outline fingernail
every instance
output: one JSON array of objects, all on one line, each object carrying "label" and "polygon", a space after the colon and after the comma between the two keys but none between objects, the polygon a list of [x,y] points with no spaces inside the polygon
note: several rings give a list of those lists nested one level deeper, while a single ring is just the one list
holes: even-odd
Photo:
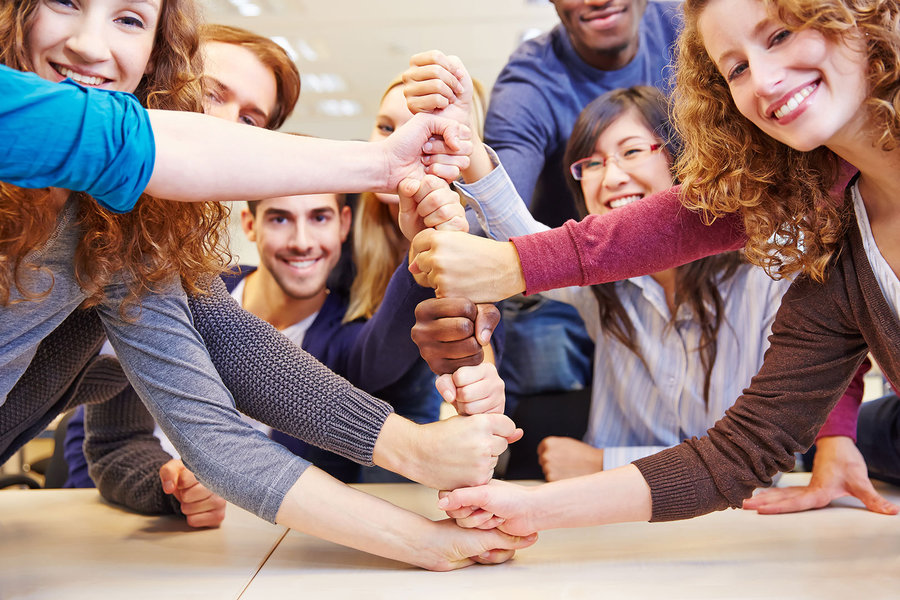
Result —
[{"label": "fingernail", "polygon": [[447,507],[449,504],[449,500],[446,498],[440,498],[438,502],[437,507],[442,509]]},{"label": "fingernail", "polygon": [[490,552],[488,551],[489,552],[485,552],[479,555],[479,558],[484,559],[488,559],[490,556]]}]

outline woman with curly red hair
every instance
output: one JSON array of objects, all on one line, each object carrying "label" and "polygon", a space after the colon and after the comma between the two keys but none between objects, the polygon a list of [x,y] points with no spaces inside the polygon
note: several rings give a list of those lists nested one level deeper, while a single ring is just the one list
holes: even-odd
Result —
[{"label": "woman with curly red hair", "polygon": [[[185,290],[195,293],[202,305],[207,279],[217,275],[227,256],[219,232],[226,209],[215,203],[177,204],[144,195],[130,213],[115,214],[106,210],[86,194],[58,188],[27,190],[4,183],[0,189],[0,348],[0,439],[5,453],[21,444],[68,404],[67,393],[47,395],[40,405],[21,403],[16,393],[16,383],[47,384],[22,375],[31,362],[53,358],[76,386],[110,384],[104,377],[89,379],[72,367],[74,346],[41,344],[43,340],[66,330],[70,315],[82,320],[99,319],[138,394],[190,465],[215,491],[265,518],[339,542],[433,569],[447,570],[475,562],[499,562],[534,540],[512,538],[498,533],[474,536],[446,522],[437,524],[342,485],[243,424],[234,410],[234,401],[216,372],[202,339],[192,325]],[[4,0],[0,8],[0,63],[32,71],[51,81],[71,80],[82,87],[133,93],[153,109],[199,111],[200,103],[197,15],[194,0]],[[335,385],[351,399],[340,406],[320,406],[341,421],[336,430],[316,430],[316,411],[305,413],[314,442],[362,455],[380,428],[396,427],[388,407],[309,364],[307,382]],[[383,150],[349,158],[345,164],[372,158],[378,164],[357,167],[357,173],[382,171],[394,164]],[[276,421],[295,406],[276,405],[269,421]],[[418,144],[417,155],[424,140],[407,136],[407,151]],[[261,334],[258,327],[246,333],[248,346]],[[73,345],[90,345],[95,341],[71,338]],[[334,391],[322,388],[321,401]],[[252,140],[275,140],[253,134]],[[227,353],[224,342],[216,351]],[[397,532],[387,539],[385,529]],[[327,185],[322,178],[311,185]]]},{"label": "woman with curly red hair", "polygon": [[[805,450],[869,351],[890,381],[900,382],[900,248],[896,231],[900,218],[900,148],[900,6],[884,0],[690,0],[685,3],[685,22],[677,65],[676,122],[686,144],[679,167],[683,200],[710,220],[733,214],[744,223],[748,258],[777,275],[800,273],[782,302],[763,367],[744,394],[707,435],[613,471],[525,490],[498,483],[451,493],[442,503],[466,525],[491,526],[513,533],[556,527],[633,520],[674,520],[741,505],[756,487],[769,485],[775,472],[791,468],[795,452]],[[676,225],[661,224],[673,237],[658,238],[659,205],[645,203],[627,217],[644,216],[642,245],[675,246],[661,261],[672,263],[684,258]],[[850,493],[864,472],[847,472],[818,495],[826,499]],[[847,164],[860,171],[845,188],[845,202],[834,202],[831,191],[846,180]],[[527,276],[535,240],[514,243]],[[578,228],[567,227],[568,243],[582,253],[597,250],[580,239]],[[883,499],[867,497],[869,509],[894,515],[898,509]],[[886,451],[900,457],[895,427]],[[582,276],[593,280],[597,273],[581,262]],[[538,275],[543,285],[555,278],[550,269]],[[542,247],[556,236],[540,237]]]}]

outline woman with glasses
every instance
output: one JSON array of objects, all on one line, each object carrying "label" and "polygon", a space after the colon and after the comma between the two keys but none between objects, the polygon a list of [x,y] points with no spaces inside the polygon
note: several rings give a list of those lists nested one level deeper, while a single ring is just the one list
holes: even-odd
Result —
[{"label": "woman with glasses", "polygon": [[[789,281],[773,281],[763,271],[743,262],[740,253],[729,252],[649,275],[590,287],[575,287],[547,292],[550,297],[576,306],[596,344],[590,420],[584,442],[570,438],[548,437],[539,445],[539,460],[548,481],[578,476],[620,466],[691,437],[703,435],[735,400],[761,366],[771,325]],[[642,86],[610,91],[590,103],[578,118],[566,149],[564,164],[571,165],[567,177],[581,217],[613,211],[673,186],[672,164],[680,144],[670,129],[666,99],[656,88]],[[531,218],[500,164],[480,180],[462,187],[471,200],[486,232],[501,240],[548,229]]]}]

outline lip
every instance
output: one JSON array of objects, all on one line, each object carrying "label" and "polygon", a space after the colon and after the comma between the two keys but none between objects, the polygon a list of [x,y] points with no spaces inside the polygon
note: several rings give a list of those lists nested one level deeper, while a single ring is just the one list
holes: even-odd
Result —
[{"label": "lip", "polygon": [[[817,79],[796,87],[782,96],[779,100],[773,103],[767,108],[766,113],[767,117],[772,120],[781,125],[785,125],[795,120],[804,113],[809,106],[811,101],[810,99],[814,97],[822,83],[822,79]],[[798,97],[802,97],[795,108],[780,118],[776,116],[776,112],[787,104],[790,100]]]},{"label": "lip", "polygon": [[622,15],[627,12],[629,6],[609,6],[591,10],[580,17],[580,21],[592,28],[598,29],[602,29],[613,26],[617,24]]},{"label": "lip", "polygon": [[[113,80],[102,75],[66,64],[48,61],[51,68],[61,79],[70,78],[80,84],[91,87],[98,87],[107,84]],[[69,71],[65,74],[63,71]],[[90,80],[98,80],[96,81],[88,81]]]}]

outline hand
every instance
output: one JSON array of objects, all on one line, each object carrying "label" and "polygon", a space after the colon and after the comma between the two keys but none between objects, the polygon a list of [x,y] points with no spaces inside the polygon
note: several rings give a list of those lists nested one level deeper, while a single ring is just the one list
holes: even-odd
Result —
[{"label": "hand", "polygon": [[764,490],[743,502],[743,509],[755,510],[761,514],[776,514],[802,511],[826,506],[834,499],[846,496],[853,496],[861,500],[869,511],[885,514],[897,514],[900,509],[877,493],[868,477],[865,461],[851,438],[843,436],[831,436],[818,439],[812,475],[809,485]]},{"label": "hand", "polygon": [[463,366],[476,366],[485,361],[483,347],[488,344],[493,333],[500,320],[500,311],[492,304],[476,304],[465,298],[435,298],[421,301],[415,309],[416,322],[411,331],[412,340],[416,343],[422,356],[432,370],[439,375],[453,373]]},{"label": "hand", "polygon": [[435,288],[437,297],[464,297],[478,303],[496,302],[526,290],[525,283],[517,251],[511,242],[499,242],[460,232],[441,232],[425,229],[414,238],[411,245],[410,256],[414,258],[409,268],[419,285]]},{"label": "hand", "polygon": [[438,507],[448,513],[462,527],[485,529],[496,528],[511,535],[526,535],[539,530],[531,505],[533,491],[540,487],[528,487],[493,479],[486,485],[440,492]]},{"label": "hand", "polygon": [[422,180],[408,179],[401,180],[398,190],[400,200],[399,225],[404,236],[410,241],[421,231],[427,228],[452,231],[468,232],[468,224],[458,194],[443,180],[433,175],[426,175]]},{"label": "hand", "polygon": [[173,494],[180,503],[181,510],[185,515],[189,526],[198,528],[202,527],[217,528],[225,518],[226,501],[209,490],[199,482],[191,471],[187,469],[181,460],[173,459],[161,466],[159,472],[163,490],[167,494]]},{"label": "hand", "polygon": [[384,154],[385,162],[384,168],[386,185],[383,189],[373,189],[379,192],[396,193],[400,182],[405,178],[421,179],[428,173],[435,175],[449,182],[455,181],[459,176],[460,170],[468,167],[473,146],[470,131],[467,127],[452,120],[419,113],[400,127],[384,140],[371,143],[380,145]]},{"label": "hand", "polygon": [[437,543],[438,557],[428,566],[433,571],[447,571],[468,566],[474,563],[489,564],[499,564],[513,557],[517,549],[527,548],[537,541],[536,532],[526,536],[513,536],[494,529],[485,531],[459,528],[451,518],[435,523],[435,533],[429,537],[430,543]]},{"label": "hand", "polygon": [[445,374],[438,377],[435,384],[438,391],[445,400],[453,406],[459,415],[471,415],[487,413],[494,413],[503,414],[505,406],[505,384],[498,374],[495,365],[489,362],[484,362],[478,365],[462,367],[452,374]]},{"label": "hand", "polygon": [[603,471],[603,450],[591,446],[581,441],[570,437],[548,436],[540,442],[537,449],[539,462],[547,481],[555,481]]},{"label": "hand", "polygon": [[417,424],[391,413],[387,418],[377,439],[373,453],[373,461],[378,465],[435,489],[449,489],[482,484],[490,481],[499,456],[506,450],[507,446],[521,438],[523,434],[507,416],[500,414],[483,414],[468,416],[460,416],[422,425]]},{"label": "hand", "polygon": [[452,119],[471,127],[471,118],[473,91],[474,86],[472,80],[460,59],[455,56],[448,56],[437,50],[433,50],[414,55],[410,60],[410,67],[402,75],[404,94],[407,100],[407,105],[411,113],[425,112]]}]

